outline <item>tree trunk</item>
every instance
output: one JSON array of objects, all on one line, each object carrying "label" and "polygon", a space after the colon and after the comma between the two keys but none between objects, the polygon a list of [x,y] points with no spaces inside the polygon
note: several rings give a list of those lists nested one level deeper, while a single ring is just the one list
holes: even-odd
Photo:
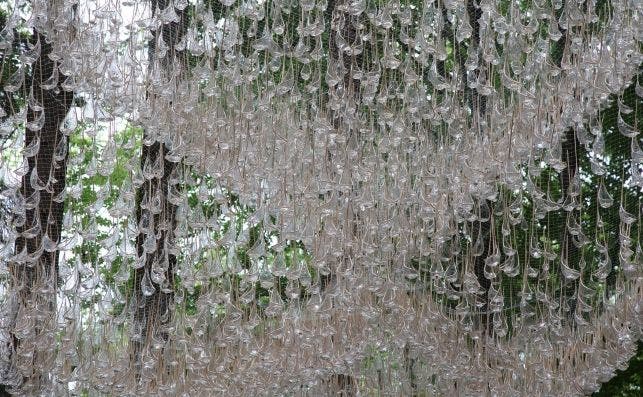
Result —
[{"label": "tree trunk", "polygon": [[[168,191],[174,182],[169,177],[177,171],[179,163],[170,161],[166,157],[168,150],[165,144],[157,141],[149,145],[145,144],[148,136],[147,130],[144,137],[141,158],[141,167],[143,171],[143,184],[137,189],[136,202],[136,218],[139,230],[136,240],[137,254],[144,264],[136,270],[133,283],[134,327],[130,350],[136,371],[136,377],[140,378],[142,354],[154,340],[165,344],[169,337],[167,328],[171,319],[171,311],[174,294],[177,257],[174,249],[177,206],[168,201]],[[169,48],[166,55],[159,63],[163,73],[169,73],[175,57],[181,54],[174,47],[184,35],[188,25],[188,7],[181,10],[176,10],[180,21],[165,24],[158,30],[154,32],[154,37],[148,44],[150,65],[154,65],[157,39],[162,38]],[[153,14],[172,4],[167,0],[152,0]]]},{"label": "tree trunk", "polygon": [[27,153],[28,171],[23,177],[20,192],[26,203],[25,217],[17,222],[15,248],[16,256],[8,263],[13,282],[12,288],[16,293],[16,297],[13,327],[26,320],[20,317],[28,310],[32,317],[34,308],[45,315],[37,317],[25,336],[11,330],[8,346],[11,363],[7,373],[2,376],[4,386],[19,387],[26,393],[39,393],[43,375],[19,371],[16,367],[17,361],[31,360],[33,369],[36,364],[52,360],[54,345],[45,352],[32,345],[41,338],[50,338],[55,327],[56,294],[59,254],[57,245],[60,241],[64,207],[63,191],[65,187],[69,144],[67,138],[60,130],[73,101],[73,93],[64,91],[59,82],[51,89],[46,89],[41,86],[52,74],[57,65],[49,56],[52,52],[52,46],[43,35],[36,31],[32,39],[33,43],[40,43],[41,53],[33,64],[29,80],[35,103],[28,104],[25,137],[25,149],[40,142],[35,154]]}]

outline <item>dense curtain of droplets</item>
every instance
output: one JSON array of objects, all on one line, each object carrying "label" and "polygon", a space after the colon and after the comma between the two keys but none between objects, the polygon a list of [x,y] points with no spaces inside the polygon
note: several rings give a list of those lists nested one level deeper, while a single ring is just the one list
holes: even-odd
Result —
[{"label": "dense curtain of droplets", "polygon": [[643,2],[630,0],[0,0],[0,385],[16,395],[412,395],[574,395],[594,392],[631,358],[643,327],[643,262],[641,222],[643,189],[642,86]]}]

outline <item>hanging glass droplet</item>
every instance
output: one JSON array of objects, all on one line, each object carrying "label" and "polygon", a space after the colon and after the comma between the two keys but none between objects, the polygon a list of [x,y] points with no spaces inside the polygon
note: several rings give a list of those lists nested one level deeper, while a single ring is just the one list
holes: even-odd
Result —
[{"label": "hanging glass droplet", "polygon": [[601,182],[598,192],[598,196],[597,200],[599,204],[602,208],[608,208],[612,206],[614,201],[612,197],[607,190],[606,186],[605,186],[604,182]]}]

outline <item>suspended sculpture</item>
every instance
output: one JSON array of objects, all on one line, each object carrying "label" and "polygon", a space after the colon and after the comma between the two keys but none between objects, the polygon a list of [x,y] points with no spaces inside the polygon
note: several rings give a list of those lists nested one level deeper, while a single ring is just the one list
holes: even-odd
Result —
[{"label": "suspended sculpture", "polygon": [[0,285],[0,384],[17,395],[415,395],[573,395],[593,392],[633,355],[643,327],[642,230],[643,155],[640,128],[643,3],[635,0],[422,0],[181,0],[119,1],[19,0],[0,2],[0,145]]}]

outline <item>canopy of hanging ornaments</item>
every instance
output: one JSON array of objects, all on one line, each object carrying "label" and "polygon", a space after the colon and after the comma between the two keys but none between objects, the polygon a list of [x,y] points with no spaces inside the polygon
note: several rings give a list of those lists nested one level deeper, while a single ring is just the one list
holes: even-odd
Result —
[{"label": "canopy of hanging ornaments", "polygon": [[625,0],[0,0],[0,303],[0,385],[17,395],[415,395],[575,395],[594,392],[633,356],[643,325],[642,231],[643,152],[641,148],[643,1]]}]

